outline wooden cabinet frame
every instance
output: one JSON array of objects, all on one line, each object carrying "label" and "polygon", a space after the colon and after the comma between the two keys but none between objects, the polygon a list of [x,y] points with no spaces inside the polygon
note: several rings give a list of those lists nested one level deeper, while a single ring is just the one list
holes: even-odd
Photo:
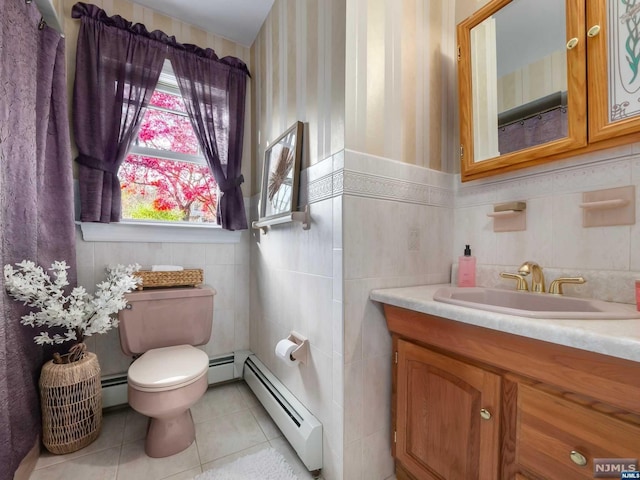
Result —
[{"label": "wooden cabinet frame", "polygon": [[[578,44],[567,52],[568,135],[564,138],[478,162],[474,160],[470,30],[513,0],[492,0],[457,26],[458,56],[458,87],[461,178],[463,182],[533,166],[556,160],[618,145],[640,141],[640,116],[612,123],[608,122],[608,85],[606,0],[565,0],[567,16],[566,27],[567,39],[578,38]],[[600,33],[592,38],[586,35],[587,28],[595,24],[601,25]]]},{"label": "wooden cabinet frame", "polygon": [[634,141],[638,140],[637,134],[640,130],[640,115],[617,121],[613,123],[609,122],[609,108],[608,89],[604,87],[608,86],[608,55],[607,48],[608,30],[606,6],[606,0],[590,1],[587,4],[586,14],[587,26],[600,25],[600,32],[595,36],[587,38],[587,51],[588,77],[587,81],[588,91],[588,116],[589,142],[595,142],[611,138],[630,135],[636,133]]},{"label": "wooden cabinet frame", "polygon": [[[597,412],[622,420],[634,428],[640,429],[640,363],[492,330],[384,304],[388,328],[392,332],[394,352],[397,352],[398,342],[405,340],[432,351],[495,373],[502,377],[500,422],[502,426],[499,443],[501,470],[499,478],[510,479],[519,478],[536,480],[541,478],[517,465],[516,458],[516,430],[518,385],[529,385]],[[402,426],[397,423],[399,398],[397,386],[398,377],[394,354],[392,397],[392,435],[396,438],[404,433],[394,433]],[[413,479],[398,454],[397,444],[393,444],[399,479]]]}]

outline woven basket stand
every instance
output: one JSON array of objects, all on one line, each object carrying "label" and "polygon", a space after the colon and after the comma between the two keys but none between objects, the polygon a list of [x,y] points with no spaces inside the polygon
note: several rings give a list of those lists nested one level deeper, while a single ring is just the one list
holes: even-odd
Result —
[{"label": "woven basket stand", "polygon": [[82,360],[66,364],[56,364],[51,361],[47,362],[42,368],[39,382],[42,413],[43,433],[43,445],[53,454],[64,454],[76,451],[88,445],[98,437],[102,423],[102,403],[100,373],[100,368],[96,355],[88,352]]}]

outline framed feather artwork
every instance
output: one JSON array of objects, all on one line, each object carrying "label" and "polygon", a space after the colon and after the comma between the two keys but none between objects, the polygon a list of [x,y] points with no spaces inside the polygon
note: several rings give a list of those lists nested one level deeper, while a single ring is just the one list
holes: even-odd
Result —
[{"label": "framed feather artwork", "polygon": [[298,121],[272,142],[265,152],[263,167],[259,215],[260,220],[270,219],[291,214],[298,207],[298,191],[299,175],[302,152],[302,145],[303,123]]}]

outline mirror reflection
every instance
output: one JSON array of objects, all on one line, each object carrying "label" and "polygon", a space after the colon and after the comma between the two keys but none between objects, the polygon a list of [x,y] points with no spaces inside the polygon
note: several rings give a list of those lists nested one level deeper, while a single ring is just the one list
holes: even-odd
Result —
[{"label": "mirror reflection", "polygon": [[515,0],[471,30],[471,52],[474,154],[475,163],[566,137],[568,128],[567,107],[567,83],[565,2],[556,0]]}]

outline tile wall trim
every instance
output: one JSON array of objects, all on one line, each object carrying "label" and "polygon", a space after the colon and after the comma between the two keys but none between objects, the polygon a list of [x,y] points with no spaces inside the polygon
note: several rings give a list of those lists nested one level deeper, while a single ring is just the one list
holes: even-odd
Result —
[{"label": "tile wall trim", "polygon": [[455,208],[479,206],[495,202],[546,197],[556,194],[578,193],[603,188],[628,185],[633,182],[630,165],[638,162],[640,158],[640,143],[636,143],[590,153],[518,172],[462,183],[459,174],[455,176]]},{"label": "tile wall trim", "polygon": [[632,180],[629,173],[630,161],[640,162],[640,142],[594,152],[520,171],[464,183],[460,181],[460,174],[451,174],[350,150],[343,150],[301,171],[300,205],[311,204],[342,195],[365,197],[415,204],[455,208],[475,206],[521,198],[539,198],[560,192],[565,193],[593,190],[604,186],[620,186],[630,184]]},{"label": "tile wall trim", "polygon": [[347,152],[347,159],[350,155],[358,159],[345,166],[344,158],[346,153],[342,151],[317,163],[301,172],[300,196],[299,201],[300,205],[311,204],[342,195],[346,195],[382,199],[404,203],[448,207],[453,207],[454,201],[453,175],[436,172],[426,168],[355,152]]},{"label": "tile wall trim", "polygon": [[345,170],[344,177],[343,194],[346,195],[384,199],[401,202],[428,205],[430,197],[430,191],[431,187],[427,185],[394,178],[355,171]]},{"label": "tile wall trim", "polygon": [[336,196],[334,193],[334,177],[336,172],[324,176],[316,180],[309,182],[306,187],[307,189],[307,203],[315,203]]}]

